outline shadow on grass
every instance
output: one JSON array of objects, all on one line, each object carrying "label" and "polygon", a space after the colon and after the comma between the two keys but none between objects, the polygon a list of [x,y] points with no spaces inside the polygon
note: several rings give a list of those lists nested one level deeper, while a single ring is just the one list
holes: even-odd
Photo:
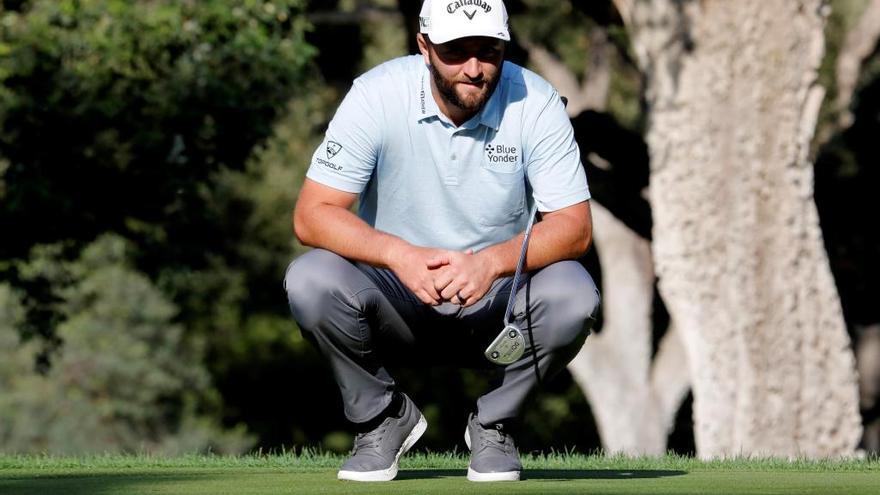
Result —
[{"label": "shadow on grass", "polygon": [[[687,471],[675,470],[579,470],[557,469],[549,469],[545,470],[523,470],[522,480],[570,481],[575,480],[588,480],[593,479],[616,480],[661,478],[686,475]],[[466,477],[466,470],[447,470],[417,469],[400,471],[396,479],[405,480],[431,479],[453,477]]]},{"label": "shadow on grass", "polygon": [[687,471],[675,470],[569,470],[558,469],[554,470],[524,470],[522,478],[526,480],[531,479],[551,480],[561,481],[597,479],[616,480],[662,478],[687,475]]},{"label": "shadow on grass", "polygon": [[[181,473],[109,473],[65,474],[15,477],[7,475],[0,477],[0,495],[112,495],[120,494],[135,495],[156,493],[193,494],[215,494],[222,493],[279,495],[309,493],[313,491],[323,491],[329,493],[350,493],[354,486],[337,483],[333,472],[325,472],[308,475],[288,471],[272,472],[217,472],[208,471]],[[589,470],[548,469],[544,470],[524,470],[523,479],[554,483],[584,480],[631,480],[670,477],[686,475],[686,471],[660,470]],[[396,480],[437,480],[465,480],[466,469],[414,469],[400,471]],[[384,493],[385,490],[375,490],[362,487],[364,493]]]},{"label": "shadow on grass", "polygon": [[467,473],[466,470],[456,469],[415,469],[411,470],[400,470],[394,480],[414,480],[427,479],[450,478],[465,477]]},{"label": "shadow on grass", "polygon": [[7,495],[44,495],[53,494],[76,495],[94,495],[136,493],[143,493],[144,486],[169,485],[173,486],[191,482],[198,477],[188,476],[175,476],[147,474],[103,474],[65,475],[54,475],[29,478],[12,478],[0,479],[0,493]]}]

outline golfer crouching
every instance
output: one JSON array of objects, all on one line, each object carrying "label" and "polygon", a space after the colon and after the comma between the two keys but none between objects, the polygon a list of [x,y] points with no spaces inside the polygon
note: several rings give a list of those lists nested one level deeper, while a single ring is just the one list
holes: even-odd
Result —
[{"label": "golfer crouching", "polygon": [[[590,195],[577,144],[560,96],[542,77],[504,60],[509,33],[507,12],[502,0],[466,1],[426,0],[420,13],[419,54],[385,62],[356,79],[331,122],[322,145],[315,152],[293,214],[294,233],[303,244],[317,248],[296,259],[287,270],[284,282],[293,316],[305,335],[328,359],[341,392],[345,415],[358,429],[353,451],[338,473],[340,480],[388,481],[397,475],[399,457],[411,448],[428,426],[423,416],[385,368],[391,363],[423,367],[438,363],[495,368],[499,374],[494,388],[480,397],[463,430],[471,455],[467,477],[473,481],[518,481],[522,468],[509,426],[538,382],[561,370],[583,346],[600,299],[591,276],[574,259],[585,253],[591,242]],[[541,219],[526,238],[536,208]],[[528,247],[520,277],[514,277],[523,258],[525,239]],[[349,210],[358,199],[358,214]]]}]

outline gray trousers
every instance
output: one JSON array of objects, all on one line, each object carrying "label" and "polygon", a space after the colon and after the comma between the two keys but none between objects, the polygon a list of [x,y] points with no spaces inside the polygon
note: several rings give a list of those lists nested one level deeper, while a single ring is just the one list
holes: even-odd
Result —
[{"label": "gray trousers", "polygon": [[329,251],[317,249],[298,257],[288,267],[284,282],[292,315],[307,338],[316,345],[329,362],[342,395],[345,415],[351,422],[366,422],[380,414],[390,404],[396,384],[385,365],[429,366],[433,364],[447,364],[483,368],[496,368],[500,375],[495,388],[478,399],[478,419],[483,424],[491,424],[517,417],[526,398],[541,380],[558,372],[577,354],[589,333],[599,302],[599,293],[592,278],[579,263],[572,261],[557,262],[520,278],[521,289],[517,292],[513,314],[526,339],[526,351],[520,360],[504,367],[493,365],[481,354],[503,328],[503,318],[512,284],[512,276],[497,280],[483,299],[467,308],[450,303],[433,306],[424,304],[389,270],[352,262]]}]

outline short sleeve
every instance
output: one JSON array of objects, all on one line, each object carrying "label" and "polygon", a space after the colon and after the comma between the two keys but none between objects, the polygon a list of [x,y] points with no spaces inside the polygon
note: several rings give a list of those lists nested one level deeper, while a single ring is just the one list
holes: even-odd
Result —
[{"label": "short sleeve", "polygon": [[526,172],[536,202],[540,211],[545,212],[555,211],[591,199],[585,172],[580,159],[580,151],[574,136],[574,132],[563,103],[558,94],[554,91],[530,124],[523,127],[526,129],[524,162],[527,168]]},{"label": "short sleeve", "polygon": [[343,100],[328,127],[324,139],[313,155],[307,174],[308,178],[324,185],[347,192],[360,194],[370,179],[376,164],[382,138],[382,130],[377,112],[381,112],[380,103],[371,101],[366,84],[359,78]]}]

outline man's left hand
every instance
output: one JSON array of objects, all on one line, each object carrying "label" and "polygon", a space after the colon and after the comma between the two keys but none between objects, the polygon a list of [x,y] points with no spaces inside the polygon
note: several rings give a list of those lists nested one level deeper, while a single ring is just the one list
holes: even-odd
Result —
[{"label": "man's left hand", "polygon": [[464,253],[452,251],[447,253],[447,266],[429,259],[428,268],[435,271],[434,284],[442,299],[466,307],[475,304],[487,293],[494,281],[499,277],[494,268],[494,264],[479,253],[475,254],[470,250]]}]

